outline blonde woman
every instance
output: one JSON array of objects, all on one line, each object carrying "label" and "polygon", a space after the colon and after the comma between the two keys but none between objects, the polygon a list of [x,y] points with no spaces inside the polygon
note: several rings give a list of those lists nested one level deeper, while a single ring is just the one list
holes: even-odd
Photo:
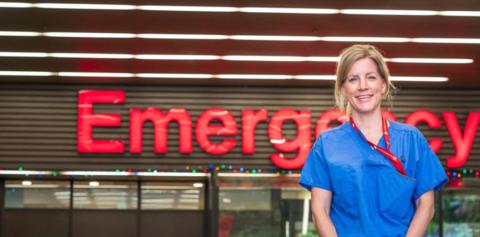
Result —
[{"label": "blonde woman", "polygon": [[394,86],[389,79],[389,71],[383,57],[375,47],[370,45],[354,45],[342,51],[337,68],[335,94],[338,107],[347,113],[347,122],[320,135],[311,150],[301,174],[300,184],[311,191],[313,220],[320,236],[366,236],[370,237],[381,236],[405,236],[409,237],[424,236],[428,225],[434,214],[434,190],[438,191],[448,180],[444,170],[439,160],[420,131],[415,127],[386,119],[382,116],[381,109],[382,101],[389,97]]}]

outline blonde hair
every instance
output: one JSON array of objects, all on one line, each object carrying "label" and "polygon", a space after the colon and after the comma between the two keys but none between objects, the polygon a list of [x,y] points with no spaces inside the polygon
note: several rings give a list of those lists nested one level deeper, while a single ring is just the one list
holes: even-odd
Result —
[{"label": "blonde hair", "polygon": [[346,113],[347,117],[350,117],[352,108],[350,104],[346,98],[341,94],[341,89],[347,78],[349,72],[353,64],[359,60],[366,58],[372,59],[376,65],[379,74],[386,84],[387,88],[383,98],[390,102],[392,98],[392,93],[396,88],[391,82],[389,78],[389,70],[382,55],[377,48],[372,45],[364,44],[355,44],[343,50],[340,55],[340,59],[337,65],[335,87],[335,99],[337,107],[342,111]]}]

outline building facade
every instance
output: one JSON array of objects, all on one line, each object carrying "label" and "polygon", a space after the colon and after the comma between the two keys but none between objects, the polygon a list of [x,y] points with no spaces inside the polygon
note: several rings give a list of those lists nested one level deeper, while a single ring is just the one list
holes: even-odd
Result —
[{"label": "building facade", "polygon": [[[297,184],[300,167],[294,167],[298,162],[303,163],[310,146],[321,132],[342,122],[342,118],[333,106],[332,88],[302,88],[217,86],[170,86],[67,84],[5,84],[1,87],[0,140],[1,146],[2,202],[1,231],[2,236],[74,236],[160,236],[211,236],[310,236],[315,232],[310,215],[309,194]],[[476,90],[403,89],[398,91],[391,104],[385,104],[386,114],[392,119],[413,124],[423,132],[437,153],[449,176],[450,182],[437,196],[437,213],[429,228],[429,236],[475,236],[479,234],[479,166],[480,158],[477,127],[479,121],[478,105],[480,92]],[[306,153],[301,149],[307,144]]]}]

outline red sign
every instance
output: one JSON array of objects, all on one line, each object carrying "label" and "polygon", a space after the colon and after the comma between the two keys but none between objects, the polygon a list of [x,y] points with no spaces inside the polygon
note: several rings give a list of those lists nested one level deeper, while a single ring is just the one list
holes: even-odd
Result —
[{"label": "red sign", "polygon": [[[271,155],[272,162],[278,167],[284,169],[297,169],[302,167],[312,144],[311,136],[312,126],[311,112],[307,110],[283,109],[277,111],[268,119],[268,111],[264,109],[257,110],[245,109],[242,112],[242,153],[252,155],[255,151],[255,138],[254,134],[257,124],[261,122],[268,122],[268,136],[273,147],[281,153]],[[93,104],[120,104],[125,102],[125,91],[111,91],[101,90],[103,91],[79,91],[78,104],[78,123],[77,152],[82,153],[125,153],[124,141],[118,140],[94,140],[92,136],[93,127],[117,127],[121,125],[120,114],[93,114]],[[182,108],[171,108],[166,112],[156,108],[139,109],[133,108],[130,112],[130,153],[142,153],[142,130],[145,122],[152,122],[154,126],[154,153],[164,155],[167,151],[167,131],[169,122],[176,122],[179,126],[180,139],[179,146],[179,152],[183,154],[192,154],[192,119],[188,111]],[[232,138],[226,138],[219,143],[212,142],[210,138],[214,136],[234,136],[238,134],[238,125],[230,112],[222,108],[208,108],[198,118],[195,128],[195,136],[198,144],[207,153],[217,155],[229,153],[236,145],[237,141]],[[463,132],[459,125],[455,112],[443,112],[442,116],[456,150],[456,155],[447,158],[447,168],[457,168],[463,166],[467,161],[474,139],[480,118],[480,112],[470,112]],[[407,117],[405,122],[414,126],[423,121],[431,128],[441,128],[442,122],[439,117],[431,111],[425,110],[418,110],[413,112]],[[328,110],[319,116],[315,125],[315,137],[327,130],[332,122],[337,121],[341,123],[345,122],[345,115],[337,110]],[[293,121],[297,128],[297,136],[291,140],[285,139],[282,133],[283,124],[288,121]],[[444,142],[439,138],[430,139],[430,147],[437,153]],[[397,119],[390,111],[384,110],[383,114],[393,120]],[[292,157],[285,157],[284,153],[293,153],[297,153]]]}]

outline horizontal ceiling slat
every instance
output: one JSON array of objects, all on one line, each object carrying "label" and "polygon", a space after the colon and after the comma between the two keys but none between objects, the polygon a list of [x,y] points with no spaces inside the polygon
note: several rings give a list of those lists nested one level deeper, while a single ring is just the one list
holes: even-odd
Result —
[{"label": "horizontal ceiling slat", "polygon": [[[260,41],[214,40],[188,40],[166,39],[128,39],[76,38],[28,37],[0,37],[0,51],[23,52],[51,52],[108,53],[141,54],[184,54],[217,55],[221,56],[228,55],[264,55],[307,56],[337,56],[342,49],[353,43],[351,42],[326,42],[320,41],[316,42]],[[385,54],[387,58],[403,57],[446,58],[477,58],[480,51],[480,45],[456,44],[385,43],[375,43]]]},{"label": "horizontal ceiling slat", "polygon": [[[414,16],[379,16],[334,14],[333,15],[297,14],[263,14],[192,12],[123,11],[68,10],[40,9],[0,9],[0,13],[3,19],[0,23],[0,29],[10,27],[18,29],[25,26],[25,30],[95,32],[144,33],[186,33],[209,34],[258,34],[348,36],[361,36],[416,37],[479,37],[477,29],[480,28],[480,21],[475,17]],[[395,31],[390,30],[393,24],[395,27]],[[443,29],[455,29],[455,31],[447,31]]]},{"label": "horizontal ceiling slat", "polygon": [[[156,0],[124,0],[120,2],[117,0],[92,0],[88,1],[82,0],[76,0],[74,1],[68,1],[68,3],[80,3],[103,4],[116,4],[139,5],[187,5],[196,6],[200,5],[211,6],[223,6],[246,7],[256,6],[271,7],[305,7],[328,8],[376,8],[374,7],[385,9],[395,8],[402,9],[448,10],[480,10],[480,6],[477,5],[475,1],[465,1],[455,2],[455,4],[448,0],[425,0],[420,2],[416,2],[413,6],[411,2],[389,0],[382,1],[374,0],[366,0],[359,2],[328,0],[323,1],[299,0],[293,2],[289,0],[278,0],[274,1],[260,0],[245,0],[238,2],[237,1],[233,2],[230,0],[205,0],[200,3],[196,0],[183,0],[180,2],[177,0],[164,0],[160,3]],[[59,3],[63,1],[55,0],[28,1],[22,0],[11,0],[8,2],[24,2]]]},{"label": "horizontal ceiling slat", "polygon": [[[479,37],[477,29],[480,28],[480,21],[475,17],[415,16],[375,16],[334,14],[330,15],[300,14],[230,13],[215,13],[147,11],[77,10],[31,8],[25,9],[0,8],[0,30],[27,30],[40,32],[59,31],[68,31],[144,33],[194,33],[235,35],[243,34],[298,35],[333,36],[388,36],[411,37]],[[37,37],[31,39],[2,37],[0,44],[0,50],[7,51],[122,53],[139,54],[143,53],[198,54],[226,55],[233,54],[315,56],[319,54],[325,56],[334,56],[343,48],[352,43],[298,42],[206,41],[128,39],[57,39]],[[1,58],[0,63],[0,70],[85,71],[125,72],[162,72],[205,73],[213,74],[224,73],[306,74],[333,74],[335,67],[334,63],[281,63],[275,62],[173,61],[111,60],[69,59],[27,59]],[[477,9],[475,4],[461,3],[435,2],[435,6],[424,3],[407,3],[368,1],[361,4],[330,1],[318,3],[304,1],[293,4],[286,1],[248,1],[233,4],[229,1],[208,1],[201,4],[207,4],[246,7],[258,6],[263,7],[358,8],[386,9],[390,8],[426,10],[468,10]],[[450,82],[431,87],[468,87],[480,84],[476,78],[480,71],[479,67],[472,65],[432,65],[392,64],[390,69],[396,75],[433,76],[445,76],[450,78]],[[476,45],[465,45],[376,43],[390,57],[453,57],[472,58],[476,62],[480,60],[480,47]],[[175,1],[161,2],[167,5],[199,5],[199,2],[185,1],[180,4]],[[133,81],[128,79],[97,80],[102,83],[121,83]],[[176,83],[171,79],[152,80],[142,79],[143,83],[157,82]],[[244,80],[248,84],[277,84],[276,82]],[[152,1],[130,1],[123,4],[160,4]],[[327,85],[327,82],[300,82],[306,85]],[[77,3],[117,3],[113,1],[95,1],[83,2]],[[16,79],[1,77],[1,81],[13,81]],[[46,78],[38,81],[54,82],[56,80]],[[407,85],[422,86],[414,83],[403,83]],[[278,85],[289,85],[290,82],[282,82]],[[92,82],[98,79],[90,78],[86,82]],[[21,78],[20,81],[29,81],[29,78]],[[180,83],[196,83],[188,80]],[[72,80],[79,83],[83,80]],[[220,82],[224,85],[231,82]]]},{"label": "horizontal ceiling slat", "polygon": [[[34,71],[59,72],[102,72],[125,73],[175,73],[198,74],[271,74],[294,75],[335,75],[335,63],[321,62],[248,62],[218,61],[193,61],[189,60],[171,61],[111,60],[89,59],[45,59],[38,59],[0,58],[0,71]],[[448,77],[451,81],[455,82],[459,79],[465,79],[465,81],[475,82],[472,78],[476,78],[480,73],[480,68],[472,68],[472,65],[450,65],[428,64],[417,65],[409,64],[392,64],[389,65],[393,76],[401,76]],[[158,81],[163,80],[159,78]]]}]

